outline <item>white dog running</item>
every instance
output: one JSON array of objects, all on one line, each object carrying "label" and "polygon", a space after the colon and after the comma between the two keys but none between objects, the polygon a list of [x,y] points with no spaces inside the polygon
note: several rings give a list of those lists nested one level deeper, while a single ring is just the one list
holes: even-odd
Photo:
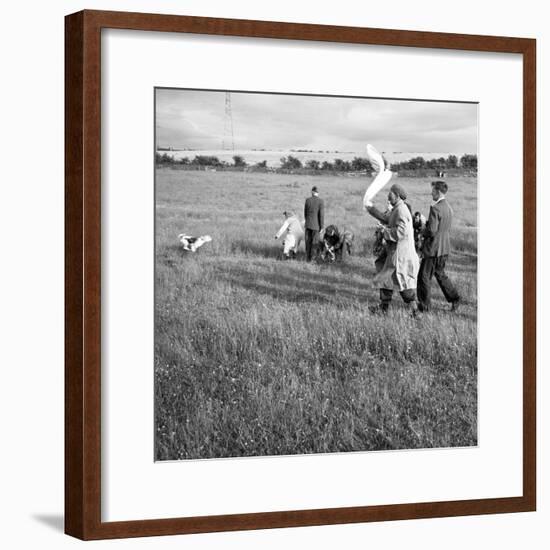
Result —
[{"label": "white dog running", "polygon": [[206,243],[212,241],[212,238],[208,235],[196,237],[191,236],[183,234],[179,234],[178,238],[182,245],[184,250],[194,252]]}]

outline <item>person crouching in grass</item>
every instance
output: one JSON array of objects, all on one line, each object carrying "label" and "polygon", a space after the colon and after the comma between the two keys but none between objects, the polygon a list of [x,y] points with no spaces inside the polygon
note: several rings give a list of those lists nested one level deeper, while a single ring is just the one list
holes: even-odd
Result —
[{"label": "person crouching in grass", "polygon": [[284,235],[283,246],[283,259],[291,259],[296,258],[298,248],[304,236],[304,231],[302,225],[296,216],[292,211],[283,211],[284,223],[276,234],[274,239],[278,239]]},{"label": "person crouching in grass", "polygon": [[335,261],[340,262],[344,261],[346,255],[351,255],[352,251],[354,236],[352,232],[344,228],[341,230],[335,225],[328,225],[323,234],[320,257],[324,261],[334,262]]}]

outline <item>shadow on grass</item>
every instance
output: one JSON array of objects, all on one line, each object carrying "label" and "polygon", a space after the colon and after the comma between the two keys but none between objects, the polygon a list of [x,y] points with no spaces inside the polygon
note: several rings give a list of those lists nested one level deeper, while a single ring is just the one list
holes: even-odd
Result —
[{"label": "shadow on grass", "polygon": [[312,266],[299,262],[292,262],[288,261],[273,269],[273,264],[264,266],[256,264],[252,269],[245,265],[230,265],[219,271],[220,277],[231,284],[252,292],[266,295],[286,302],[297,303],[309,302],[338,304],[349,306],[375,299],[377,292],[367,281],[346,280],[336,274],[332,275],[322,266]]},{"label": "shadow on grass", "polygon": [[237,240],[231,244],[231,254],[239,253],[247,255],[252,255],[264,258],[280,259],[282,256],[282,250],[281,241],[274,241],[274,244],[261,243],[261,242],[249,240]]},{"label": "shadow on grass", "polygon": [[[354,262],[313,265],[300,261],[278,262],[264,263],[260,260],[252,265],[231,263],[217,269],[218,276],[227,283],[253,293],[289,303],[331,304],[337,307],[365,309],[369,304],[378,304],[379,291],[372,283],[374,269],[361,259]],[[432,290],[433,313],[445,315],[455,315],[475,322],[477,314],[476,308],[465,299],[463,307],[456,314],[450,313],[450,305],[446,302],[434,278]],[[394,292],[392,309],[399,310],[405,307],[397,291]],[[453,272],[449,270],[451,277]]]},{"label": "shadow on grass", "polygon": [[449,272],[468,273],[477,276],[477,255],[462,253],[457,252],[450,255],[447,262],[447,268]]},{"label": "shadow on grass", "polygon": [[[327,263],[316,261],[307,264],[302,250],[295,261],[282,261],[280,242],[267,243],[251,240],[239,240],[231,243],[231,258],[216,265],[211,264],[220,279],[244,290],[288,303],[317,303],[332,304],[339,307],[359,307],[363,309],[368,304],[377,304],[379,299],[379,290],[373,285],[374,269],[374,260],[371,254],[357,253],[341,262]],[[200,262],[201,250],[194,253],[184,251],[178,243],[157,248],[156,262],[177,270],[183,267],[181,263],[192,259]],[[475,277],[477,273],[477,256],[456,252],[449,257],[447,270],[452,281],[454,276],[468,276]],[[432,282],[432,297],[434,308],[442,312],[450,307],[444,299],[434,278]],[[474,320],[477,316],[474,304],[470,304],[469,300],[464,300],[464,307],[459,311],[460,316]],[[403,308],[398,292],[394,292],[393,308]],[[474,310],[470,311],[470,305],[474,306]]]},{"label": "shadow on grass", "polygon": [[[155,253],[155,262],[157,266],[162,265],[173,267],[178,265],[183,261],[187,261],[198,258],[202,255],[207,255],[211,254],[206,247],[205,249],[199,248],[194,252],[184,249],[181,244],[173,244],[169,245],[158,246]],[[209,246],[207,242],[204,246]]]}]

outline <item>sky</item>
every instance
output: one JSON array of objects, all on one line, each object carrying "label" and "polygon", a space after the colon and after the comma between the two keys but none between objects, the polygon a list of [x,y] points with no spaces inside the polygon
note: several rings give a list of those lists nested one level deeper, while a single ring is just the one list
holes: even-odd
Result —
[{"label": "sky", "polygon": [[[363,151],[367,143],[373,144],[379,151],[398,152],[418,152],[477,153],[477,104],[359,98],[352,98],[230,92],[233,123],[234,148],[239,150],[254,149],[279,150],[298,149],[348,152]],[[165,89],[156,89],[156,124],[157,146],[179,149],[210,150],[221,149],[225,131],[225,91],[208,91]]]}]

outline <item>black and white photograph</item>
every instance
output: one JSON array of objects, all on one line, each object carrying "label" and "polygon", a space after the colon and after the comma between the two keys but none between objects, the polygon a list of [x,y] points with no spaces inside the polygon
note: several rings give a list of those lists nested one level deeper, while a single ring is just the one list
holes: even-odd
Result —
[{"label": "black and white photograph", "polygon": [[155,88],[155,309],[154,313],[155,461],[471,447],[478,445],[478,256],[478,104],[457,101],[279,94],[265,92]]}]

